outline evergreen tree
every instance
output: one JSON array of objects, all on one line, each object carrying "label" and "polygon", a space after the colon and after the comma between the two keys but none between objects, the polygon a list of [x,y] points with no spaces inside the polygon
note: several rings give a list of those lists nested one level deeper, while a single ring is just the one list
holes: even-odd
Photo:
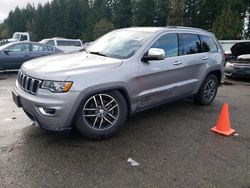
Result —
[{"label": "evergreen tree", "polygon": [[212,31],[215,32],[216,35],[218,39],[226,39],[230,40],[235,39],[240,39],[241,37],[243,26],[243,21],[238,11],[232,10],[232,1],[230,0],[231,1],[224,2],[223,7],[221,13],[216,19],[213,25]]},{"label": "evergreen tree", "polygon": [[[134,26],[154,26],[177,25],[181,25],[201,28],[214,31],[220,39],[231,39],[244,37],[245,38],[250,37],[250,23],[245,21],[250,11],[250,1],[248,0],[159,0],[53,0],[49,3],[41,4],[36,7],[30,4],[20,10],[17,6],[15,10],[11,11],[8,16],[0,26],[0,38],[6,38],[11,37],[14,32],[21,31],[28,31],[32,33],[32,39],[37,41],[44,38],[53,37],[81,38],[85,41],[90,41],[113,28],[120,28]],[[96,29],[101,29],[100,32]]]},{"label": "evergreen tree", "polygon": [[156,22],[155,17],[155,4],[154,0],[136,0],[138,1],[134,1],[134,5],[133,12],[134,14],[133,25],[138,26],[152,26],[156,25],[155,22]]},{"label": "evergreen tree", "polygon": [[114,24],[116,28],[120,28],[129,27],[132,25],[132,1],[130,0],[117,0],[114,4]]}]

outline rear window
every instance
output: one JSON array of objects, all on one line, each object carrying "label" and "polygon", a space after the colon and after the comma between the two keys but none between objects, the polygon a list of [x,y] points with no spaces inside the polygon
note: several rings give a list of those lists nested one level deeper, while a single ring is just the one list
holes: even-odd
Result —
[{"label": "rear window", "polygon": [[46,42],[46,44],[51,46],[55,46],[54,40],[48,40],[50,41]]},{"label": "rear window", "polygon": [[32,44],[32,51],[34,52],[38,52],[47,51],[46,46],[37,44]]},{"label": "rear window", "polygon": [[60,46],[81,46],[81,42],[80,41],[76,41],[64,40],[57,40],[57,45]]},{"label": "rear window", "polygon": [[194,34],[179,34],[179,55],[186,55],[191,54],[200,53],[202,52],[201,45],[198,35]]},{"label": "rear window", "polygon": [[47,46],[47,50],[49,51],[53,51],[53,47],[49,46]]},{"label": "rear window", "polygon": [[218,51],[217,45],[215,43],[212,37],[207,36],[203,35],[200,35],[201,44],[202,48],[202,52],[214,52]]}]

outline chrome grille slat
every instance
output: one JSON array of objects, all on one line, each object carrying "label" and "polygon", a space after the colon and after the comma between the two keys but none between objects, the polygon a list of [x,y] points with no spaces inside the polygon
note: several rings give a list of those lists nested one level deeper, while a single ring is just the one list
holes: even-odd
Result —
[{"label": "chrome grille slat", "polygon": [[33,88],[34,82],[36,80],[32,79],[31,78],[30,88],[30,92],[33,94],[36,94],[33,92]]},{"label": "chrome grille slat", "polygon": [[36,79],[24,74],[21,72],[19,72],[18,75],[17,80],[19,87],[23,90],[28,93],[30,93],[34,95],[36,94],[37,90],[41,85],[42,84],[42,80]]}]

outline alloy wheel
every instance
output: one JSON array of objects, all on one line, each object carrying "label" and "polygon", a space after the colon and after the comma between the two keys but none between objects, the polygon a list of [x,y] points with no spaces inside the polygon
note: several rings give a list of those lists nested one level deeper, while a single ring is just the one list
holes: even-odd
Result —
[{"label": "alloy wheel", "polygon": [[217,84],[215,80],[211,79],[212,80],[209,80],[205,86],[204,92],[203,95],[204,93],[204,98],[209,101],[213,100],[213,99],[215,96],[217,88]]},{"label": "alloy wheel", "polygon": [[119,111],[120,111],[118,103],[113,97],[107,94],[96,94],[88,99],[85,103],[82,111],[83,113],[83,118],[86,123],[90,128],[95,130],[102,131],[110,128],[115,124],[119,117]]}]

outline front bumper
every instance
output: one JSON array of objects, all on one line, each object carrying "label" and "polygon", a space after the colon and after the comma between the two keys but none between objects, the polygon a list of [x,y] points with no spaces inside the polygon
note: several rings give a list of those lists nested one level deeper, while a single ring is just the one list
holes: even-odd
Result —
[{"label": "front bumper", "polygon": [[249,78],[250,76],[250,64],[248,65],[240,65],[236,64],[238,65],[232,64],[231,63],[229,64],[227,63],[224,69],[224,74],[227,76],[240,77],[244,77]]},{"label": "front bumper", "polygon": [[[16,104],[19,104],[19,107],[23,108],[24,111],[28,117],[42,128],[49,130],[59,131],[71,129],[71,124],[74,116],[76,112],[75,102],[78,99],[80,92],[55,93],[53,93],[47,90],[42,89],[38,89],[36,95],[33,95],[24,91],[16,84],[12,91],[13,97]],[[42,109],[52,109],[52,113],[49,114],[44,112]]]}]

